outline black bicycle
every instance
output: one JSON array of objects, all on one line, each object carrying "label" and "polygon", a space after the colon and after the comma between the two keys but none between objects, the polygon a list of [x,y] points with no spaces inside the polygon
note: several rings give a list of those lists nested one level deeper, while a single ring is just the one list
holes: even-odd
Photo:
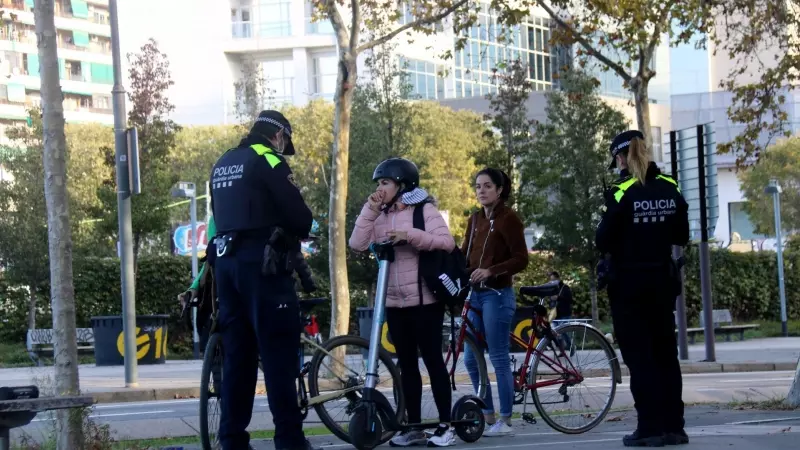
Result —
[{"label": "black bicycle", "polygon": [[[300,336],[301,354],[298,376],[298,403],[302,410],[304,421],[312,407],[323,424],[337,437],[349,443],[348,424],[357,404],[361,398],[366,378],[366,364],[369,342],[365,339],[355,336],[338,336],[323,342],[313,310],[316,306],[329,302],[327,298],[300,300],[300,312],[303,324]],[[224,351],[220,334],[217,330],[217,301],[215,297],[212,302],[212,318],[209,338],[203,360],[200,390],[200,431],[203,450],[212,450],[218,447],[219,411],[220,402],[225,401],[221,397],[222,367]],[[379,378],[384,388],[393,394],[393,406],[398,413],[404,411],[404,399],[400,385],[400,373],[388,352],[382,349],[379,355],[380,363]],[[381,438],[381,443],[386,443],[395,433],[387,431]],[[310,361],[306,361],[306,347],[314,349]],[[308,389],[304,380],[308,375]],[[259,359],[259,369],[264,371]],[[344,412],[340,418],[337,411]]]}]

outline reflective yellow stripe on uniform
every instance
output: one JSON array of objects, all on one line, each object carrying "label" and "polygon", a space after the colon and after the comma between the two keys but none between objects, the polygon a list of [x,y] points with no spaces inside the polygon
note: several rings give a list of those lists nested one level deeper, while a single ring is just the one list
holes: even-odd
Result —
[{"label": "reflective yellow stripe on uniform", "polygon": [[657,178],[668,182],[676,186],[677,189],[679,193],[681,192],[680,188],[677,182],[677,181],[670,177],[663,175],[658,175]]},{"label": "reflective yellow stripe on uniform", "polygon": [[631,178],[615,186],[619,189],[614,193],[615,200],[619,203],[624,195],[625,191],[631,187],[638,179],[631,177]]},{"label": "reflective yellow stripe on uniform", "polygon": [[265,158],[272,168],[274,168],[281,163],[281,159],[275,155],[273,150],[261,144],[255,144],[250,146],[258,155],[266,157]]}]

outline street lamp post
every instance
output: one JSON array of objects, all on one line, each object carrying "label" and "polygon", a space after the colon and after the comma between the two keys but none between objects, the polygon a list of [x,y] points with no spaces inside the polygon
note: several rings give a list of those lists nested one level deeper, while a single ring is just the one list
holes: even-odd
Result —
[{"label": "street lamp post", "polygon": [[782,244],[780,205],[780,198],[781,188],[778,184],[778,180],[771,179],[768,185],[765,189],[765,193],[772,194],[773,198],[775,227],[776,237],[776,246],[778,270],[780,304],[782,328],[782,336],[788,337],[787,315],[784,278]]},{"label": "street lamp post", "polygon": [[[192,257],[192,278],[195,279],[198,274],[197,237],[197,218],[196,205],[197,197],[195,184],[191,182],[180,182],[171,190],[171,195],[174,197],[190,199],[190,210],[191,232],[190,238]],[[193,355],[195,359],[199,359],[199,335],[197,329],[197,308],[196,306],[192,308],[193,340]]]}]

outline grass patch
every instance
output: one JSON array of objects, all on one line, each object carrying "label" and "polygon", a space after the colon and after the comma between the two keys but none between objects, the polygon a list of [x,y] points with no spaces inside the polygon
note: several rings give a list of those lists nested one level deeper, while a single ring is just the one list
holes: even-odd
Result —
[{"label": "grass patch", "polygon": [[738,410],[776,411],[791,411],[800,410],[800,408],[791,406],[785,403],[786,398],[784,397],[777,396],[764,400],[755,400],[748,398],[744,400],[735,400],[724,405],[729,409]]}]

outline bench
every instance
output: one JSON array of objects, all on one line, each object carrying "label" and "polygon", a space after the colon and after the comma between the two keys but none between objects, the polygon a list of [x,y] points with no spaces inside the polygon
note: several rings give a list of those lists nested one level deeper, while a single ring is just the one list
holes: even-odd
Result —
[{"label": "bench", "polygon": [[[52,356],[54,351],[54,346],[55,334],[53,329],[30,329],[27,331],[26,344],[27,352],[34,363],[38,366],[42,365],[41,356]],[[93,354],[94,350],[94,337],[92,328],[76,328],[78,349],[79,354]]]},{"label": "bench", "polygon": [[[759,328],[759,324],[735,325],[733,323],[732,316],[729,310],[725,309],[721,310],[712,310],[712,319],[715,334],[724,334],[726,342],[731,342],[731,334],[738,334],[740,340],[744,340],[744,332],[751,329],[755,329]],[[696,336],[704,333],[704,318],[702,310],[700,316],[700,328],[687,328],[687,335],[691,344],[695,344]]]},{"label": "bench", "polygon": [[20,387],[0,387],[0,450],[10,450],[10,430],[27,425],[34,419],[39,412],[61,409],[81,408],[90,406],[95,402],[91,396],[39,397],[39,389],[35,386],[24,386]]}]

